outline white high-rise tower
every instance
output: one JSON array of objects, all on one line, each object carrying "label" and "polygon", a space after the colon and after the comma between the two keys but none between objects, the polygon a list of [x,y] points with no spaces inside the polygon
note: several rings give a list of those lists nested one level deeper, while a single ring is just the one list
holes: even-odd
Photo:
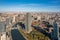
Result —
[{"label": "white high-rise tower", "polygon": [[31,27],[32,15],[29,13],[28,12],[25,16],[25,24],[26,32],[28,32],[28,33],[33,29]]}]

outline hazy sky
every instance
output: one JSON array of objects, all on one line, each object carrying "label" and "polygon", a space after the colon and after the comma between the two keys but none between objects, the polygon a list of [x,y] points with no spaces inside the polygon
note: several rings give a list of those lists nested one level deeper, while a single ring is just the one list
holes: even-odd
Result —
[{"label": "hazy sky", "polygon": [[60,12],[60,0],[0,0],[0,11],[34,11],[47,12]]}]

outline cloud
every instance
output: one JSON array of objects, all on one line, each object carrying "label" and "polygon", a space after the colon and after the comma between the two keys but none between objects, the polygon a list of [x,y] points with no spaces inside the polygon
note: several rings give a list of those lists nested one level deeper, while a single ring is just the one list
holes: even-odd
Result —
[{"label": "cloud", "polygon": [[45,4],[43,4],[19,4],[19,6],[41,6]]},{"label": "cloud", "polygon": [[21,4],[8,6],[0,7],[0,10],[3,11],[59,11],[60,10],[60,6],[58,5],[59,6],[54,5],[50,5],[40,4],[36,4],[30,3],[32,4]]}]

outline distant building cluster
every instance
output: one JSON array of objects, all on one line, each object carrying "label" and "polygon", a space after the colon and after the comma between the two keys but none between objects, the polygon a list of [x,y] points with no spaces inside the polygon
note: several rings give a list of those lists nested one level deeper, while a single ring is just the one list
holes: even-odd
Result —
[{"label": "distant building cluster", "polygon": [[[40,12],[25,12],[25,13],[23,12],[22,13],[0,13],[0,27],[1,29],[0,29],[0,34],[5,34],[3,32],[9,32],[12,29],[12,27],[15,27],[13,26],[15,24],[17,25],[16,23],[18,23],[19,25],[23,27],[22,25],[25,25],[25,31],[28,33],[31,32],[33,29],[32,28],[35,26],[35,27],[40,27],[42,30],[46,31],[47,33],[50,33],[50,37],[51,39],[58,39],[60,37],[60,31],[59,31],[60,29],[59,29],[60,28],[60,13],[54,13],[52,12],[52,13],[44,13],[42,12],[40,13]],[[18,22],[22,22],[22,23],[18,23]],[[20,25],[21,24],[21,25]]]}]

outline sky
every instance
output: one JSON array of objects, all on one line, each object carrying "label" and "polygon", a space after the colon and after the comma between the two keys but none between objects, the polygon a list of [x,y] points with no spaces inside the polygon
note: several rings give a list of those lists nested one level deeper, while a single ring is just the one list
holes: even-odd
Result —
[{"label": "sky", "polygon": [[0,0],[0,11],[33,11],[46,12],[60,12],[60,0]]}]

